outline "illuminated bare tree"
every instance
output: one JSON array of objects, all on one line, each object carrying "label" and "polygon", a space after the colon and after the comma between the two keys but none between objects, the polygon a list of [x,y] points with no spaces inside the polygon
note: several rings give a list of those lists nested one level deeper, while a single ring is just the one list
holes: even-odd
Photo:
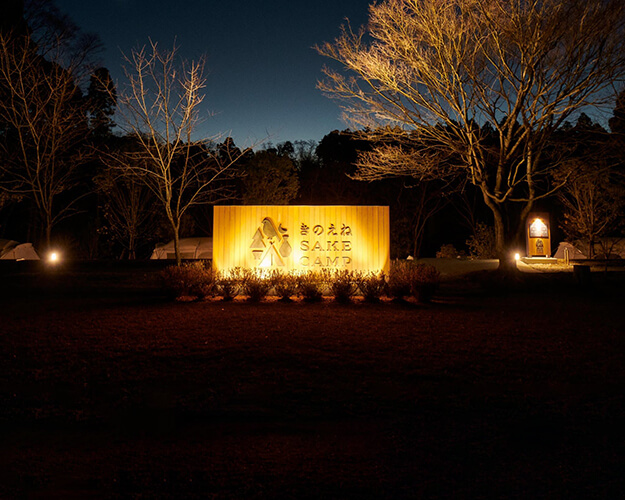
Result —
[{"label": "illuminated bare tree", "polygon": [[205,83],[203,60],[187,63],[178,61],[176,46],[171,50],[161,50],[151,40],[149,46],[133,51],[127,59],[126,74],[129,84],[118,100],[127,130],[137,139],[139,147],[137,151],[114,157],[115,163],[133,173],[144,182],[155,195],[163,209],[172,231],[177,263],[181,262],[179,243],[181,221],[186,212],[194,205],[212,203],[231,197],[233,194],[225,180],[234,173],[234,164],[244,152],[216,150],[208,140],[195,138],[197,125],[200,123]]},{"label": "illuminated bare tree", "polygon": [[317,48],[321,54],[339,62],[352,76],[328,68],[319,87],[330,96],[345,101],[345,116],[356,125],[379,131],[369,137],[377,139],[391,138],[401,144],[393,147],[382,146],[361,156],[358,177],[367,180],[408,174],[420,179],[462,175],[480,189],[484,201],[493,213],[500,266],[506,269],[513,267],[508,254],[517,243],[526,217],[536,201],[553,193],[560,186],[549,182],[552,161],[546,155],[553,132],[573,113],[590,106],[601,106],[612,94],[610,85],[623,78],[625,67],[625,3],[620,0],[387,0],[370,6],[369,26],[356,34],[347,26],[339,38]]},{"label": "illuminated bare tree", "polygon": [[81,146],[88,133],[85,104],[78,86],[73,67],[62,66],[56,62],[44,59],[39,53],[39,49],[28,36],[13,36],[9,34],[0,34],[0,156],[1,189],[14,195],[29,197],[35,204],[44,228],[46,245],[50,245],[51,233],[55,224],[72,213],[77,197],[65,197],[63,205],[58,200],[60,195],[67,193],[77,185],[76,172],[86,158]]}]

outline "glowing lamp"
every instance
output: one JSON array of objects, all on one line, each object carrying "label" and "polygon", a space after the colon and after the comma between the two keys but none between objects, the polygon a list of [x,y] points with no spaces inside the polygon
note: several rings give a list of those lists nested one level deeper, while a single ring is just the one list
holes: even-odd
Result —
[{"label": "glowing lamp", "polygon": [[50,253],[48,257],[48,262],[52,264],[54,264],[58,263],[60,259],[60,255],[56,252],[54,252],[54,251]]},{"label": "glowing lamp", "polygon": [[515,261],[519,261],[520,259],[520,252],[519,254],[518,252],[514,254],[514,259]]}]

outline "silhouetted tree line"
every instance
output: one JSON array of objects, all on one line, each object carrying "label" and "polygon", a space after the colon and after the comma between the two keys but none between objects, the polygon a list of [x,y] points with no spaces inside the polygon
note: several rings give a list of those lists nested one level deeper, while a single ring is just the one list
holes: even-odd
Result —
[{"label": "silhouetted tree line", "polygon": [[[391,129],[330,131],[321,141],[301,141],[265,144],[255,150],[239,148],[232,139],[192,141],[193,116],[182,116],[179,122],[159,122],[161,117],[150,115],[150,105],[118,95],[108,70],[92,63],[100,46],[96,36],[84,34],[48,0],[6,1],[0,21],[0,238],[34,242],[38,248],[59,246],[77,259],[146,258],[156,242],[182,237],[212,234],[212,207],[217,203],[348,205],[390,205],[392,257],[433,255],[443,242],[460,246],[484,224],[493,225],[492,213],[487,209],[481,190],[451,167],[463,161],[461,152],[449,151],[442,155],[441,137],[447,140],[458,132],[452,123],[416,140],[413,132]],[[625,92],[619,94],[608,131],[582,113],[575,124],[565,123],[546,142],[540,161],[542,191],[550,191],[553,186],[563,187],[535,203],[534,209],[551,211],[565,238],[590,242],[605,235],[623,235],[625,140]],[[480,141],[484,171],[495,170],[501,154],[499,123],[468,124]],[[173,66],[176,49],[166,53],[151,43],[151,50],[133,52],[128,61]],[[181,85],[185,90],[202,87],[201,65],[194,65],[193,78]],[[507,207],[500,216],[510,219],[522,218],[522,208]],[[434,176],[422,176],[422,162],[437,162]],[[119,128],[113,120],[123,105],[128,127]],[[193,92],[181,95],[196,107],[202,96]],[[175,134],[162,135],[162,127],[171,127]],[[167,96],[157,96],[163,106],[168,106]],[[368,177],[366,168],[373,168],[377,173]],[[131,81],[144,75],[129,75]],[[521,124],[506,124],[512,130]]]}]

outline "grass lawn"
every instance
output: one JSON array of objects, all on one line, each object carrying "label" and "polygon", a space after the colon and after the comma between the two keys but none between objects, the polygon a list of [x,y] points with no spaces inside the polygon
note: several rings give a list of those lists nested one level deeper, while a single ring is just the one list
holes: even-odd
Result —
[{"label": "grass lawn", "polygon": [[433,304],[395,303],[337,305],[328,299],[319,304],[267,302],[166,302],[160,295],[152,267],[60,269],[51,275],[33,267],[27,272],[0,269],[0,442],[0,498],[518,498],[619,498],[624,492],[625,420],[625,282],[620,275],[595,275],[593,289],[580,289],[572,274],[530,275],[508,287],[479,285],[481,281],[465,276],[446,282]]}]

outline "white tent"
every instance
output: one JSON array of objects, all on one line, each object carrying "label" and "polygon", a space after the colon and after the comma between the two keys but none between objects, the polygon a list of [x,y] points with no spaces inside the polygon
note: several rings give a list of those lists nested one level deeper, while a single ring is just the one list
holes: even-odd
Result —
[{"label": "white tent", "polygon": [[[179,241],[181,256],[182,259],[212,259],[213,241],[212,237],[195,237],[191,238],[184,238]],[[174,241],[172,240],[165,244],[161,244],[156,246],[152,254],[151,259],[175,259]]]},{"label": "white tent", "polygon": [[[625,239],[619,238],[600,238],[595,242],[594,249],[595,258],[625,259]],[[573,243],[565,242],[560,243],[557,250],[553,256],[558,259],[566,260],[568,253],[568,259],[587,259],[588,244],[578,241]],[[583,252],[580,248],[584,250]]]},{"label": "white tent", "polygon": [[40,257],[34,249],[31,243],[20,243],[12,240],[0,239],[0,260],[14,260],[18,261],[27,260],[40,260]]},{"label": "white tent", "polygon": [[583,259],[587,259],[587,255],[574,245],[574,244],[564,241],[559,244],[559,245],[553,257],[560,260]]}]

